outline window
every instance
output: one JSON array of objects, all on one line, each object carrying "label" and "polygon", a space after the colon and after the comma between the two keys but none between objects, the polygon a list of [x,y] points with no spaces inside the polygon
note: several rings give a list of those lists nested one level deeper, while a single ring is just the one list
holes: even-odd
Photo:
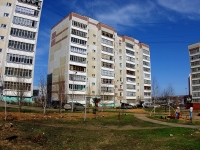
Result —
[{"label": "window", "polygon": [[119,60],[122,60],[122,56],[119,56]]},{"label": "window", "polygon": [[96,37],[95,33],[94,35],[93,33],[93,37]]},{"label": "window", "polygon": [[103,54],[102,55],[102,59],[107,59],[105,60],[113,61],[114,59],[114,57],[109,55]]},{"label": "window", "polygon": [[122,50],[120,49],[119,48],[119,53],[122,54]]},{"label": "window", "polygon": [[122,85],[120,85],[120,89],[122,89]]},{"label": "window", "polygon": [[34,51],[34,44],[25,43],[16,41],[9,40],[8,47],[12,49],[23,50],[23,51],[27,51],[31,52]]},{"label": "window", "polygon": [[69,76],[69,80],[74,81],[76,81],[85,82],[86,76],[80,75],[70,74]]},{"label": "window", "polygon": [[87,29],[87,25],[73,20],[72,23],[72,25],[79,28],[87,30],[85,29]]},{"label": "window", "polygon": [[95,53],[97,51],[93,49],[92,52]]},{"label": "window", "polygon": [[119,46],[121,46],[121,42],[119,42]]},{"label": "window", "polygon": [[109,40],[105,39],[102,38],[102,43],[112,46],[113,46],[113,42]]},{"label": "window", "polygon": [[95,84],[93,81],[92,83],[93,87]]},{"label": "window", "polygon": [[102,84],[112,84],[113,80],[111,79],[101,79]]},{"label": "window", "polygon": [[136,93],[134,92],[127,92],[127,96],[136,96]]},{"label": "window", "polygon": [[30,39],[35,39],[36,33],[34,32],[29,31],[20,29],[12,28],[11,27],[10,35],[23,38]]},{"label": "window", "polygon": [[6,6],[11,6],[12,4],[7,2]]},{"label": "window", "polygon": [[92,91],[92,94],[95,94],[95,91]]},{"label": "window", "polygon": [[93,69],[95,69],[95,66],[92,66]]},{"label": "window", "polygon": [[93,56],[92,60],[94,61],[95,59]]},{"label": "window", "polygon": [[15,12],[27,15],[34,16],[38,16],[39,15],[39,11],[37,10],[32,9],[20,6],[16,5]]},{"label": "window", "polygon": [[127,77],[126,80],[127,78],[127,82],[135,82],[135,78],[133,78]]},{"label": "window", "polygon": [[71,42],[77,44],[84,45],[85,46],[87,41],[86,41],[72,37],[71,38]]},{"label": "window", "polygon": [[4,40],[4,36],[0,36],[0,40]]},{"label": "window", "polygon": [[1,24],[1,28],[6,28],[6,24]]},{"label": "window", "polygon": [[128,63],[126,63],[126,67],[128,68],[135,69],[135,65]]},{"label": "window", "polygon": [[122,68],[122,63],[118,64],[120,65],[120,68]]},{"label": "window", "polygon": [[120,92],[120,96],[123,96],[122,92]]},{"label": "window", "polygon": [[128,56],[126,56],[126,60],[131,62],[135,62],[135,58]]},{"label": "window", "polygon": [[79,48],[77,47],[71,46],[71,52],[78,53],[86,55],[87,52],[86,49]]},{"label": "window", "polygon": [[7,67],[5,69],[5,75],[10,76],[22,77],[31,78],[32,76],[32,70],[23,69],[19,68],[15,68]]},{"label": "window", "polygon": [[2,48],[0,48],[0,52],[2,52]]},{"label": "window", "polygon": [[127,84],[127,89],[135,89],[135,85]]},{"label": "window", "polygon": [[101,69],[101,75],[104,76],[114,77],[114,72],[113,71],[105,70]]},{"label": "window", "polygon": [[108,47],[102,46],[101,47],[102,51],[109,52],[107,53],[112,53],[113,55],[113,49]]},{"label": "window", "polygon": [[[86,39],[87,33],[74,29],[73,28],[71,33],[78,36],[83,37],[85,37]],[[89,38],[89,37],[88,36],[88,38]]]},{"label": "window", "polygon": [[70,90],[81,91],[85,91],[85,85],[81,85],[73,84],[69,84],[69,88]]},{"label": "window", "polygon": [[134,51],[133,51],[126,49],[126,54],[128,54],[134,56]]},{"label": "window", "polygon": [[120,75],[122,75],[122,70],[120,70]]},{"label": "window", "polygon": [[12,54],[8,53],[7,56],[7,62],[15,63],[26,64],[33,64],[33,57],[21,55],[16,54]]},{"label": "window", "polygon": [[70,61],[81,63],[85,63],[84,64],[86,63],[86,58],[76,56],[70,55]]},{"label": "window", "polygon": [[19,88],[24,90],[25,91],[31,91],[31,84],[29,83],[23,83],[15,82],[5,81],[4,84],[4,89],[11,89],[15,90],[19,89]]},{"label": "window", "polygon": [[122,81],[122,78],[120,76],[120,81]]},{"label": "window", "polygon": [[96,45],[96,42],[93,42],[93,45]]},{"label": "window", "polygon": [[133,49],[134,47],[135,46],[129,43],[126,43],[126,47]]},{"label": "window", "polygon": [[109,68],[113,68],[113,64],[105,62],[102,62],[102,67]]},{"label": "window", "polygon": [[95,77],[95,74],[92,74],[92,77]]},{"label": "window", "polygon": [[8,13],[4,13],[4,17],[9,17],[9,14]]},{"label": "window", "polygon": [[13,18],[13,23],[16,24],[24,26],[36,28],[37,27],[37,23],[39,22],[36,21],[27,19],[15,16]]}]

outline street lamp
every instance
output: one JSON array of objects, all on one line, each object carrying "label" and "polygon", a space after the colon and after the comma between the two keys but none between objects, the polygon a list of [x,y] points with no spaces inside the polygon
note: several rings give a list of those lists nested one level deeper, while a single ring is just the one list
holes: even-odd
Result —
[{"label": "street lamp", "polygon": [[72,91],[72,101],[71,112],[73,112],[73,105],[74,93],[74,77],[76,73],[77,75],[77,72],[74,72],[72,79],[73,80]]}]

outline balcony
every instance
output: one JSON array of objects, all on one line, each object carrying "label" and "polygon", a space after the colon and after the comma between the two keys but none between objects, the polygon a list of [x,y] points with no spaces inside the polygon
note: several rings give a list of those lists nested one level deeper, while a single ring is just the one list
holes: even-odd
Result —
[{"label": "balcony", "polygon": [[126,74],[128,75],[135,76],[135,72],[134,71],[126,70]]},{"label": "balcony", "polygon": [[109,32],[102,31],[102,35],[106,37],[114,39],[113,38],[113,34],[107,33]]}]

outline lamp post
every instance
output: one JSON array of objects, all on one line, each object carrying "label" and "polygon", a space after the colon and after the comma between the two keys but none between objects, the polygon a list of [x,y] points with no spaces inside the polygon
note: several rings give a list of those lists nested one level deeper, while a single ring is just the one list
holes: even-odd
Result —
[{"label": "lamp post", "polygon": [[76,73],[77,75],[77,72],[74,72],[72,79],[73,80],[72,91],[72,101],[71,112],[73,112],[73,105],[74,93],[74,77]]}]

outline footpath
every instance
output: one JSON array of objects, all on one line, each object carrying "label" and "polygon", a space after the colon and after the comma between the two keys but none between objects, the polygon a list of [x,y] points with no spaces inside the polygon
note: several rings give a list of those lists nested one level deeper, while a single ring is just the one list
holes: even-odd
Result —
[{"label": "footpath", "polygon": [[148,118],[147,117],[148,114],[144,114],[134,113],[134,116],[139,119],[145,121],[154,123],[159,124],[160,124],[173,127],[180,127],[187,128],[200,129],[200,126],[190,125],[185,125],[181,124],[171,123],[161,121]]}]

